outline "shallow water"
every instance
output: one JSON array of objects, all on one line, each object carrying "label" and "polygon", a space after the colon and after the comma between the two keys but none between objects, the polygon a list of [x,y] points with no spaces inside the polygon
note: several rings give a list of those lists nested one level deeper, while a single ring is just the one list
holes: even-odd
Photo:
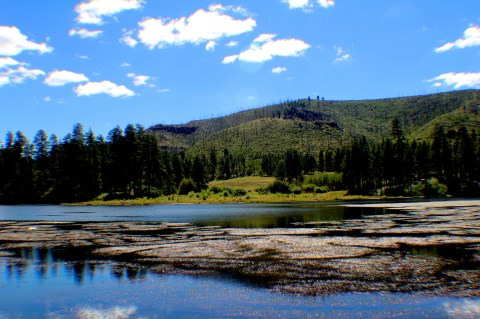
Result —
[{"label": "shallow water", "polygon": [[0,262],[0,318],[119,318],[273,318],[472,318],[480,313],[480,299],[437,297],[407,294],[389,293],[349,293],[316,297],[279,294],[226,277],[209,276],[159,275],[144,269],[129,270],[120,264],[108,263],[86,263],[83,268],[84,280],[78,281],[78,268],[75,263],[61,262],[52,262],[46,266],[33,258],[29,263],[20,267]]},{"label": "shallow water", "polygon": [[[28,249],[11,250],[12,256],[0,257],[0,319],[11,318],[77,318],[81,319],[98,318],[115,319],[126,318],[343,318],[480,318],[480,298],[461,298],[426,296],[418,294],[394,293],[346,293],[312,297],[276,293],[253,281],[242,281],[228,275],[214,276],[160,275],[145,266],[108,260],[91,260],[79,250],[71,251],[67,249]],[[121,221],[189,223],[197,225],[213,225],[232,228],[279,228],[328,226],[346,220],[367,218],[373,215],[389,214],[393,212],[382,207],[344,207],[336,203],[297,203],[293,204],[264,204],[178,205],[112,207],[104,206],[0,206],[0,221],[65,221],[86,222]],[[415,247],[406,253],[452,259],[465,258],[466,253],[462,247],[449,246],[445,247]],[[396,210],[394,214],[405,214]]]}]

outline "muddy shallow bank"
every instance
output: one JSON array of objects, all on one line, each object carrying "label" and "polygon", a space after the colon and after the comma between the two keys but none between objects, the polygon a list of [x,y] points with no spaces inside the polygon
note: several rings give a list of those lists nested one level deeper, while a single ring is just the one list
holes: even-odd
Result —
[{"label": "muddy shallow bank", "polygon": [[65,261],[80,269],[107,260],[113,260],[130,272],[145,268],[160,273],[185,273],[189,274],[220,273],[279,291],[303,294],[317,294],[364,291],[420,292],[439,295],[480,296],[480,201],[462,202],[437,202],[388,205],[391,209],[386,214],[335,222],[310,222],[306,226],[315,228],[267,229],[242,229],[211,227],[202,227],[186,224],[127,222],[0,222],[0,256],[2,261],[17,268],[25,266],[33,254]]}]

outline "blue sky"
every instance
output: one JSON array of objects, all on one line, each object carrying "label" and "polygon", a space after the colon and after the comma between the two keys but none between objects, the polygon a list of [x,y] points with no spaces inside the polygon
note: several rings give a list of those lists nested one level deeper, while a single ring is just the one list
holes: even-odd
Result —
[{"label": "blue sky", "polygon": [[124,127],[129,123],[139,123],[147,127],[156,123],[173,124],[230,113],[247,108],[262,106],[284,100],[319,96],[328,99],[357,99],[395,97],[480,87],[480,1],[476,0],[334,0],[233,0],[218,2],[199,0],[166,1],[160,0],[81,0],[44,1],[31,0],[0,0],[0,134],[20,130],[30,139],[41,128],[62,138],[78,121],[98,134],[106,134],[116,125]]}]

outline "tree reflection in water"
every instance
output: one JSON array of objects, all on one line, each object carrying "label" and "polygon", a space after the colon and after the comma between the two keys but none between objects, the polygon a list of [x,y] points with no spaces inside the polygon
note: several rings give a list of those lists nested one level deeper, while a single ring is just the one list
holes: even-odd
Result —
[{"label": "tree reflection in water", "polygon": [[82,285],[87,277],[91,280],[97,272],[104,272],[108,264],[113,277],[119,280],[127,279],[130,280],[140,280],[145,278],[148,272],[147,267],[132,263],[122,262],[117,262],[108,260],[94,259],[88,258],[92,248],[85,248],[74,247],[70,248],[20,248],[11,250],[12,255],[3,258],[4,269],[8,278],[12,278],[21,279],[30,267],[35,269],[38,279],[44,280],[58,273],[59,267],[63,267],[67,273],[71,274],[77,284]]}]

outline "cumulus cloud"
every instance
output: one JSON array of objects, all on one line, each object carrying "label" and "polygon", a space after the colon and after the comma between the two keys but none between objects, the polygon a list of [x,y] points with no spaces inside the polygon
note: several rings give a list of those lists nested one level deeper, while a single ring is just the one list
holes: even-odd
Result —
[{"label": "cumulus cloud", "polygon": [[157,92],[161,93],[165,93],[170,92],[170,89],[166,88],[162,88],[164,89],[158,89]]},{"label": "cumulus cloud", "polygon": [[0,55],[7,56],[15,56],[25,51],[36,51],[42,54],[51,52],[54,48],[48,47],[46,43],[36,43],[32,41],[28,40],[27,36],[21,33],[19,29],[13,26],[0,26]]},{"label": "cumulus cloud", "polygon": [[221,62],[224,64],[229,64],[233,63],[238,60],[239,56],[240,55],[230,55],[232,56],[228,56],[224,57],[223,61]]},{"label": "cumulus cloud", "polygon": [[88,30],[84,28],[74,28],[69,31],[69,35],[72,36],[78,35],[80,38],[96,38],[103,34],[103,31],[99,30]]},{"label": "cumulus cloud", "polygon": [[100,82],[89,82],[85,84],[77,86],[74,90],[77,96],[89,96],[99,94],[106,94],[112,97],[130,97],[136,94],[131,90],[122,85],[118,85],[109,81],[102,81]]},{"label": "cumulus cloud", "polygon": [[201,9],[197,11],[188,17],[183,17],[176,19],[150,18],[139,23],[141,29],[138,33],[139,41],[151,49],[156,47],[161,48],[167,45],[183,45],[188,43],[199,44],[218,40],[225,37],[229,37],[239,35],[253,30],[256,26],[256,22],[253,18],[237,19],[229,15],[225,14],[215,6],[208,11]]},{"label": "cumulus cloud", "polygon": [[54,71],[50,73],[44,81],[45,84],[49,86],[63,86],[70,83],[78,83],[90,81],[89,80],[84,74],[71,72],[72,71],[60,70],[62,71]]},{"label": "cumulus cloud", "polygon": [[453,86],[456,90],[463,87],[470,88],[475,88],[480,89],[480,73],[457,73],[449,72],[451,73],[446,73],[438,76],[432,79],[428,80],[428,82],[436,82],[433,84],[435,87],[448,86]]},{"label": "cumulus cloud", "polygon": [[436,48],[434,51],[437,53],[442,53],[450,50],[455,48],[462,49],[467,47],[480,46],[480,27],[476,26],[472,24],[469,28],[464,31],[464,37],[460,38],[453,42],[449,42],[440,47]]},{"label": "cumulus cloud", "polygon": [[133,73],[128,73],[127,75],[128,77],[133,79],[133,84],[136,86],[141,86],[148,85],[148,81],[152,79],[150,76],[144,75],[137,75]]},{"label": "cumulus cloud", "polygon": [[324,8],[328,8],[334,5],[336,1],[332,0],[316,0],[318,1],[310,0],[283,0],[281,1],[288,4],[290,9],[302,9],[305,11],[310,11],[315,5],[315,3]]},{"label": "cumulus cloud", "polygon": [[283,72],[287,71],[287,68],[283,67],[276,67],[272,68],[272,73],[279,74]]},{"label": "cumulus cloud", "polygon": [[340,47],[333,47],[336,49],[337,53],[337,55],[334,61],[334,63],[337,63],[346,61],[351,59],[351,55],[347,53]]},{"label": "cumulus cloud", "polygon": [[120,40],[120,42],[125,44],[128,46],[133,48],[134,47],[138,44],[138,41],[133,38],[132,36],[134,32],[134,30],[124,30],[124,32],[123,36]]},{"label": "cumulus cloud", "polygon": [[268,34],[262,34],[255,39],[248,49],[238,54],[225,57],[222,62],[224,64],[232,63],[238,60],[246,62],[257,63],[267,62],[277,56],[282,57],[297,57],[302,55],[307,49],[311,47],[308,43],[298,39],[282,39],[274,40],[276,35]]},{"label": "cumulus cloud", "polygon": [[103,24],[103,17],[112,16],[126,10],[137,10],[142,8],[144,4],[145,0],[89,0],[91,1],[81,3],[76,6],[75,10],[78,14],[77,19],[76,17],[77,22],[84,24]]},{"label": "cumulus cloud", "polygon": [[0,74],[0,87],[4,86],[9,84],[10,82],[9,78],[6,76],[4,76]]},{"label": "cumulus cloud", "polygon": [[122,67],[130,67],[131,66],[130,63],[126,62],[123,63],[119,66]]},{"label": "cumulus cloud", "polygon": [[40,76],[44,76],[45,72],[41,70],[37,69],[28,69],[24,66],[20,66],[15,69],[11,68],[4,71],[0,73],[0,87],[5,85],[12,84],[20,84],[24,82],[26,79],[35,80]]},{"label": "cumulus cloud", "polygon": [[20,63],[14,59],[13,59],[9,57],[0,57],[0,69],[2,68],[19,65]]},{"label": "cumulus cloud", "polygon": [[209,41],[208,41],[205,47],[206,50],[211,52],[214,51],[217,44],[215,41],[211,40]]}]

